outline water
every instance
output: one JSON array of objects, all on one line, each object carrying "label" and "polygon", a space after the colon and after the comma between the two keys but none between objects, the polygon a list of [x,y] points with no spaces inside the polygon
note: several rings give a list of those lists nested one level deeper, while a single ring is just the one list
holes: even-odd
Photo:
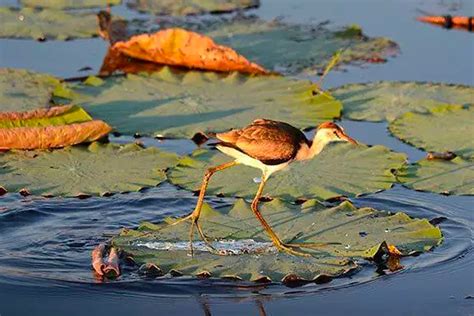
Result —
[{"label": "water", "polygon": [[[106,198],[74,199],[47,199],[7,194],[0,199],[0,315],[70,315],[101,314],[128,315],[132,313],[238,315],[349,314],[420,315],[466,315],[474,313],[474,273],[472,241],[474,198],[470,196],[447,196],[411,191],[397,185],[390,190],[354,199],[354,204],[393,211],[402,210],[412,216],[439,220],[445,239],[442,245],[429,253],[402,261],[405,269],[396,273],[383,275],[366,262],[361,272],[323,285],[312,284],[292,289],[276,284],[266,286],[247,283],[215,281],[199,281],[187,278],[153,280],[141,277],[133,270],[128,270],[116,281],[101,282],[95,279],[90,268],[90,252],[94,246],[103,241],[123,227],[134,227],[143,221],[157,222],[170,215],[181,216],[193,209],[196,196],[165,183],[138,193],[121,194]],[[359,23],[369,36],[388,36],[401,45],[401,55],[382,65],[370,65],[363,68],[347,67],[348,72],[332,72],[324,83],[328,88],[351,82],[362,82],[378,80],[415,80],[474,85],[474,41],[471,33],[443,29],[419,23],[414,20],[421,10],[432,13],[474,15],[474,2],[458,0],[379,1],[305,0],[262,0],[262,7],[251,12],[268,19],[283,15],[287,20],[299,22],[331,20],[334,25]],[[99,69],[106,48],[105,43],[98,39],[40,43],[32,41],[2,39],[0,43],[0,66],[28,68],[64,77],[81,76],[94,73]],[[426,154],[389,136],[385,123],[369,123],[344,120],[342,124],[351,135],[367,144],[380,144],[407,154],[410,161],[416,161]],[[111,138],[116,142],[124,143],[137,141],[181,154],[190,153],[196,146],[189,140],[161,140],[121,136]],[[231,203],[232,199],[210,198],[210,203],[215,206]],[[136,16],[123,6],[112,9],[124,15]],[[78,71],[85,66],[92,67],[91,71]]]}]

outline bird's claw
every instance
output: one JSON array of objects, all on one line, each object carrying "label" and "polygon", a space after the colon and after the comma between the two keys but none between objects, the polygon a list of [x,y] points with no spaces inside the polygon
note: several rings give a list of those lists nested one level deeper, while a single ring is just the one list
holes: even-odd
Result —
[{"label": "bird's claw", "polygon": [[174,222],[169,225],[174,226],[189,220],[191,221],[191,224],[189,232],[189,247],[191,256],[195,255],[194,254],[193,243],[194,231],[194,227],[196,227],[199,234],[202,240],[206,245],[212,253],[217,253],[217,251],[212,245],[205,235],[199,223],[198,222],[198,218],[192,214],[189,215]]}]

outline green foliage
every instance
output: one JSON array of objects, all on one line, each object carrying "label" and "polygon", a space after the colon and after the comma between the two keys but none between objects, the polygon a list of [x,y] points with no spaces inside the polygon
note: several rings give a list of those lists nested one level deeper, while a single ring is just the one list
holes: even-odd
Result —
[{"label": "green foliage", "polygon": [[164,181],[166,177],[164,170],[177,162],[177,155],[161,151],[155,148],[144,149],[137,145],[133,144],[121,146],[112,144],[93,143],[87,147],[81,146],[68,147],[60,150],[51,151],[23,152],[19,151],[6,153],[0,157],[0,185],[9,191],[14,192],[25,189],[32,194],[50,196],[106,195],[112,193],[137,191],[145,187],[155,186]]},{"label": "green foliage", "polygon": [[465,107],[457,105],[439,105],[430,109],[427,113],[416,113],[410,112],[406,113],[394,121],[390,123],[389,129],[394,136],[412,145],[427,151],[442,152],[451,151],[466,158],[474,158],[474,106]]},{"label": "green foliage", "polygon": [[429,160],[423,159],[414,164],[410,165],[400,174],[399,179],[406,187],[417,190],[446,194],[465,195],[474,195],[474,162],[471,160],[466,160],[458,157],[450,161],[440,160]]},{"label": "green foliage", "polygon": [[468,104],[473,102],[474,92],[474,87],[454,85],[416,82],[398,82],[383,81],[374,83],[360,84],[349,84],[329,91],[344,105],[343,116],[349,119],[356,120],[379,121],[385,120],[390,122],[407,112],[426,112],[433,108],[443,104]]}]

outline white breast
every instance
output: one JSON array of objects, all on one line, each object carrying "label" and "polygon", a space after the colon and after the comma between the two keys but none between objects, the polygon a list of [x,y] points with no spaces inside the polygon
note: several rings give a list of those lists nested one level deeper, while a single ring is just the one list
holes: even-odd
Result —
[{"label": "white breast", "polygon": [[245,165],[262,170],[265,180],[273,173],[283,169],[291,162],[289,161],[276,165],[266,165],[260,161],[249,156],[236,149],[230,147],[218,145],[217,144],[216,148],[225,154],[234,158],[236,162]]}]

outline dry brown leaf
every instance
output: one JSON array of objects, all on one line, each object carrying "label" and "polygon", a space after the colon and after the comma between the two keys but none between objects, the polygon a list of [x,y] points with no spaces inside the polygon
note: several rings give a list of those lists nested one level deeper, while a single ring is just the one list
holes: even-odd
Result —
[{"label": "dry brown leaf", "polygon": [[72,108],[69,104],[64,106],[57,106],[49,108],[41,108],[29,111],[19,112],[0,112],[0,121],[5,120],[24,120],[38,118],[48,118],[61,115],[66,112]]},{"label": "dry brown leaf", "polygon": [[269,72],[258,64],[252,63],[232,49],[228,47],[216,44],[212,39],[206,36],[179,28],[173,28],[160,31],[153,34],[143,34],[134,36],[129,40],[125,42],[121,41],[114,44],[113,47],[128,56],[139,59],[167,65],[180,66],[197,69],[228,72],[233,71],[238,71],[243,73],[258,74],[269,74]]},{"label": "dry brown leaf", "polygon": [[0,129],[0,150],[13,149],[42,149],[63,147],[86,142],[91,142],[99,139],[105,136],[112,130],[110,126],[104,122],[99,120],[94,120],[86,122],[67,125],[40,127],[24,127]]}]

